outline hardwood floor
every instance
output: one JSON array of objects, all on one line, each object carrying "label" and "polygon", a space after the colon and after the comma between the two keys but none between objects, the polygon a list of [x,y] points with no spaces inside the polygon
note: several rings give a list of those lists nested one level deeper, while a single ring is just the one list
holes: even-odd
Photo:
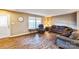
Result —
[{"label": "hardwood floor", "polygon": [[[32,41],[32,43],[36,43],[36,41],[38,42],[37,40],[38,38],[41,38],[42,41],[41,41],[41,44],[45,40],[45,43],[47,39],[47,43],[46,44],[49,45],[51,41],[52,43],[54,43],[55,40],[56,39],[56,35],[52,33],[45,32],[44,34],[39,34],[37,33],[37,34],[24,35],[24,36],[20,36],[20,37],[14,37],[14,38],[4,38],[4,39],[0,39],[0,49],[31,49],[31,48],[29,48],[29,45],[27,45],[27,42],[30,40]],[[57,46],[53,44],[52,46],[53,46],[53,48],[57,48]],[[33,48],[32,49],[37,49],[35,47],[33,47],[33,45],[32,46]],[[35,40],[36,37],[36,41],[33,42],[33,40]],[[48,42],[49,40],[50,42]],[[42,49],[42,47],[40,49]],[[42,46],[44,46],[42,45]],[[39,40],[40,41],[40,40]],[[37,48],[38,49],[38,48]]]}]

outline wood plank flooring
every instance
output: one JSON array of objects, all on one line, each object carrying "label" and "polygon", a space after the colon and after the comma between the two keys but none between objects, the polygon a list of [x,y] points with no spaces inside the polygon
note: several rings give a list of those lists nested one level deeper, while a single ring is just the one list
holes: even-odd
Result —
[{"label": "wood plank flooring", "polygon": [[[42,38],[41,40],[48,39],[53,42],[55,41],[56,37],[56,35],[52,33],[53,34],[46,32],[43,34],[38,34],[39,33],[35,34],[25,35],[23,36],[11,38],[8,38],[0,39],[0,49],[29,49],[29,45],[26,45],[27,42],[25,42],[31,39],[35,39],[34,38],[37,34],[39,35],[39,37],[43,37]],[[52,45],[54,46],[56,45]],[[35,49],[34,47],[33,49]],[[57,47],[55,47],[55,48],[56,48]]]}]

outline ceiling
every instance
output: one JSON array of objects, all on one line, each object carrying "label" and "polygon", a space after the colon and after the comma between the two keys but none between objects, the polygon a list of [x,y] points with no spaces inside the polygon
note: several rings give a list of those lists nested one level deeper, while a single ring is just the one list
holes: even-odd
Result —
[{"label": "ceiling", "polygon": [[65,14],[72,13],[78,11],[78,9],[12,9],[15,11],[27,13],[35,14],[43,16],[53,16]]}]

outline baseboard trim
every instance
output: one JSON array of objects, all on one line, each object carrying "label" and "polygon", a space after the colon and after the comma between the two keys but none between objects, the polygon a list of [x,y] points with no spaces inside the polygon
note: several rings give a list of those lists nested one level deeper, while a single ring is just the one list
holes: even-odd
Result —
[{"label": "baseboard trim", "polygon": [[26,35],[37,33],[37,31],[32,31],[34,32],[29,32],[16,35],[9,36],[10,38],[15,37]]},{"label": "baseboard trim", "polygon": [[14,35],[6,37],[4,37],[0,38],[1,39],[11,38],[18,37],[26,35],[28,35],[33,34],[38,32],[36,31],[31,31],[33,32],[21,33],[23,34]]}]

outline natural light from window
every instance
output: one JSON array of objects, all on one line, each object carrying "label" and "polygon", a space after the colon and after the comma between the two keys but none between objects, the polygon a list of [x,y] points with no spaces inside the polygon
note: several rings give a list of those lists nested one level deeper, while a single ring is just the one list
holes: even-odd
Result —
[{"label": "natural light from window", "polygon": [[43,23],[42,22],[42,18],[41,17],[29,16],[29,20],[28,21],[29,25],[29,29],[34,29],[38,28],[39,24]]}]

